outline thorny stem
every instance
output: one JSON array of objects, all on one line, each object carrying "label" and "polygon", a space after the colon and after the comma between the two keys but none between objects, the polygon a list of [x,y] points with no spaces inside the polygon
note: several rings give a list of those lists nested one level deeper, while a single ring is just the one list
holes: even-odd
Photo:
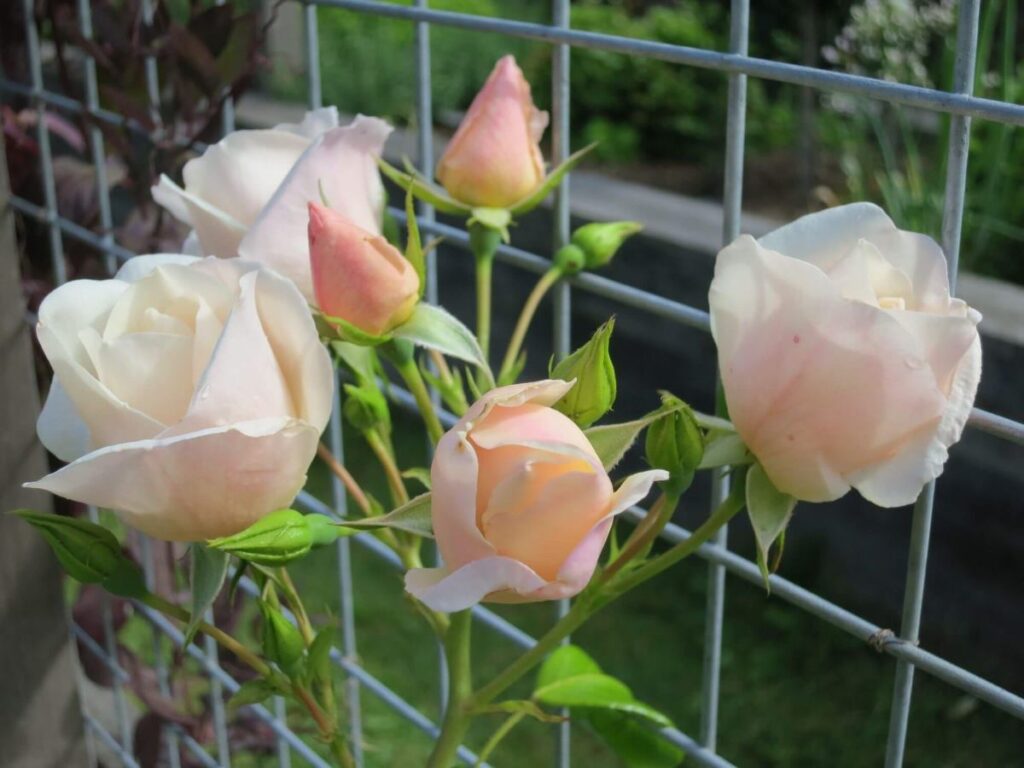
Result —
[{"label": "thorny stem", "polygon": [[409,356],[400,360],[394,360],[395,364],[400,374],[412,393],[425,424],[432,443],[436,445],[444,433],[444,429],[435,410],[428,391],[414,357]]},{"label": "thorny stem", "polygon": [[448,768],[452,765],[459,746],[463,740],[471,719],[467,704],[472,694],[470,645],[472,622],[472,611],[468,609],[449,615],[450,623],[445,636],[444,644],[448,670],[449,694],[441,731],[427,764],[427,768]]}]

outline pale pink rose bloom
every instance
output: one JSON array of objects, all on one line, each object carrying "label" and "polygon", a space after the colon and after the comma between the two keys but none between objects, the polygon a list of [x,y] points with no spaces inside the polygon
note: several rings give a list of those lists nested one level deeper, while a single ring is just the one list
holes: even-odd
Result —
[{"label": "pale pink rose bloom", "polygon": [[483,395],[439,442],[431,469],[433,530],[444,561],[444,568],[414,569],[406,574],[406,590],[434,610],[449,612],[462,610],[480,602],[529,602],[570,597],[580,592],[591,578],[615,516],[644,498],[653,482],[667,479],[667,474],[657,469],[628,477],[616,491],[585,435],[569,418],[551,408],[573,385],[571,381],[548,380],[498,388]]},{"label": "pale pink rose bloom", "polygon": [[743,235],[719,253],[709,296],[712,332],[718,347],[722,380],[731,417],[739,433],[777,487],[799,499],[816,502],[838,499],[853,487],[874,504],[887,507],[911,504],[926,483],[941,473],[950,446],[959,439],[973,404],[981,371],[980,314],[950,295],[945,256],[938,244],[925,235],[899,230],[884,212],[872,204],[854,204],[808,215],[758,240]]},{"label": "pale pink rose bloom", "polygon": [[130,526],[163,540],[196,541],[236,533],[272,511],[290,505],[303,484],[331,409],[334,381],[330,359],[319,339],[306,302],[291,282],[244,261],[160,254],[136,257],[125,264],[113,280],[75,280],[54,290],[39,308],[38,338],[54,370],[53,383],[37,427],[44,446],[69,465],[29,485],[81,502],[116,510]]},{"label": "pale pink rose bloom", "polygon": [[463,120],[438,163],[436,174],[439,181],[454,198],[471,206],[508,207],[520,201],[539,187],[545,176],[544,161],[538,144],[548,123],[548,114],[535,108],[529,86],[511,54],[499,60],[481,91],[476,96]]},{"label": "pale pink rose bloom", "polygon": [[338,213],[314,202],[308,205],[308,238],[314,291],[317,305],[324,314],[340,318],[373,335],[381,335],[408,319],[418,302],[420,281],[411,263],[383,237],[364,230]]},{"label": "pale pink rose bloom", "polygon": [[313,298],[308,255],[305,248],[306,204],[325,195],[331,206],[371,232],[378,233],[385,197],[376,162],[392,128],[381,120],[360,115],[348,126],[338,126],[337,110],[332,107],[308,112],[301,124],[284,124],[268,129],[234,131],[183,167],[183,189],[164,174],[152,190],[153,198],[177,218],[194,228],[187,247],[198,255],[213,255],[225,258],[239,256],[271,266],[296,284],[310,302]]}]

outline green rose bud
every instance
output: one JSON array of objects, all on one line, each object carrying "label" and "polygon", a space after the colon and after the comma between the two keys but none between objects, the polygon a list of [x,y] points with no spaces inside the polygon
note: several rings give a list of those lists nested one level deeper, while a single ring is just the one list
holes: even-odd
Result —
[{"label": "green rose bud", "polygon": [[297,559],[308,553],[313,546],[329,543],[339,537],[344,531],[327,516],[315,514],[305,515],[293,509],[282,509],[268,515],[241,532],[229,536],[211,540],[207,543],[209,547],[231,554],[243,560],[265,566],[280,566]]},{"label": "green rose bud", "polygon": [[558,249],[554,257],[554,262],[563,275],[571,276],[579,273],[586,265],[586,256],[583,250],[574,244],[570,243]]},{"label": "green rose bud", "polygon": [[292,678],[296,674],[305,646],[302,636],[297,627],[277,609],[264,603],[261,607],[264,621],[263,628],[263,650],[265,657],[274,662],[287,674]]},{"label": "green rose bud", "polygon": [[668,393],[662,392],[662,400],[666,414],[651,424],[647,431],[645,449],[647,460],[653,468],[667,470],[671,477],[662,484],[665,492],[679,497],[689,486],[702,459],[704,447],[703,435],[690,408],[683,401]]},{"label": "green rose bud", "polygon": [[20,510],[13,512],[36,528],[48,542],[65,571],[73,578],[83,583],[102,583],[115,574],[127,559],[122,553],[118,541],[109,530],[92,522],[51,514],[40,513],[29,510]]},{"label": "green rose bud", "polygon": [[571,237],[571,243],[579,248],[585,256],[585,268],[592,269],[602,267],[610,261],[625,240],[642,229],[642,225],[636,222],[625,221],[617,222],[597,222],[585,225],[577,229]]},{"label": "green rose bud", "polygon": [[370,384],[361,386],[345,385],[346,397],[343,404],[343,414],[349,423],[361,432],[376,428],[390,429],[390,413],[386,399],[376,386]]},{"label": "green rose bud", "polygon": [[609,352],[609,344],[614,325],[614,317],[598,329],[588,342],[559,363],[551,372],[550,377],[567,381],[575,379],[576,385],[560,400],[553,407],[570,418],[582,428],[588,427],[599,419],[612,408],[617,394],[617,387],[615,371]]}]

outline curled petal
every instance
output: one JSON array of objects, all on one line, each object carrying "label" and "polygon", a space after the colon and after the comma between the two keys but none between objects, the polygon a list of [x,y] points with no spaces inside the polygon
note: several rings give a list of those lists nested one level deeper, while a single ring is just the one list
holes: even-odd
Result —
[{"label": "curled petal", "polygon": [[491,556],[470,562],[451,571],[443,569],[414,569],[407,572],[405,578],[406,590],[431,609],[450,613],[470,608],[494,593],[510,592],[516,595],[526,596],[544,587],[547,583],[526,565],[509,557]]},{"label": "curled petal", "polygon": [[271,419],[214,428],[199,432],[120,444],[94,451],[38,481],[26,485],[81,502],[120,511],[128,524],[154,537],[167,540],[203,540],[236,533],[276,509],[289,506],[304,483],[306,470],[315,454],[320,431],[305,423],[287,419]]}]

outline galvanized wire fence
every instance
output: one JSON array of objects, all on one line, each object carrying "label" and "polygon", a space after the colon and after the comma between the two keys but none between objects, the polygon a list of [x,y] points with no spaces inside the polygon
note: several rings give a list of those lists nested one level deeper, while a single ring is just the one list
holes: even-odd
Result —
[{"label": "galvanized wire fence", "polygon": [[[420,171],[432,174],[430,25],[443,25],[540,41],[551,44],[552,164],[569,155],[569,50],[573,46],[653,58],[721,72],[728,82],[726,136],[723,244],[739,235],[743,179],[747,77],[755,77],[830,92],[839,92],[951,115],[941,242],[949,260],[950,282],[955,288],[963,212],[971,119],[975,117],[1024,126],[1024,106],[972,96],[981,0],[960,0],[953,92],[945,92],[748,56],[749,0],[732,0],[728,52],[713,51],[570,29],[568,0],[552,0],[552,24],[539,24],[430,10],[427,0],[416,0],[412,7],[367,0],[305,0],[304,45],[307,58],[309,108],[322,105],[318,47],[317,8],[323,6],[405,20],[415,25],[416,103]],[[45,89],[39,35],[33,19],[32,0],[23,0],[31,82],[0,81],[2,91],[29,97],[40,118],[36,123],[43,184],[43,206],[16,196],[8,201],[14,209],[47,225],[54,276],[59,283],[66,279],[63,251],[64,237],[82,241],[104,254],[109,271],[134,254],[114,241],[103,137],[97,122],[132,127],[131,119],[100,107],[95,62],[85,53],[85,102]],[[902,622],[898,636],[783,578],[771,576],[772,595],[892,655],[897,660],[885,762],[887,768],[902,766],[915,670],[921,670],[1024,721],[1024,699],[918,646],[935,483],[925,489],[914,508]],[[726,573],[759,585],[761,576],[756,564],[728,550],[725,531],[698,551],[710,568],[707,592],[700,730],[692,736],[670,728],[664,734],[697,765],[725,767],[733,764],[716,753],[723,618]],[[89,231],[58,214],[50,141],[43,115],[48,108],[90,116],[89,144],[99,195],[99,232]],[[337,570],[340,590],[341,645],[331,656],[345,676],[348,717],[357,764],[363,765],[360,695],[370,693],[428,735],[437,734],[437,725],[359,665],[353,609],[352,539],[337,543]],[[164,617],[141,605],[136,609],[164,636],[196,661],[210,680],[216,744],[212,754],[180,729],[171,728],[166,755],[168,765],[177,768],[179,748],[187,750],[204,765],[229,767],[231,758],[223,696],[237,690],[239,683],[220,667],[213,642],[183,646],[183,634]],[[589,292],[685,326],[707,330],[710,322],[704,310],[591,274],[583,274],[556,288],[552,346],[558,356],[569,352],[573,291]],[[127,766],[135,766],[124,686],[128,675],[119,665],[109,609],[105,612],[106,639],[99,645],[78,625],[71,628],[87,653],[95,654],[113,673],[118,726],[113,734],[87,714],[88,733]],[[308,744],[289,728],[281,700],[253,710],[276,733],[279,765],[327,765]],[[975,408],[967,424],[1017,445],[1024,445],[1024,423]],[[483,606],[473,609],[478,622],[525,649],[534,639]],[[437,222],[430,206],[420,203],[418,216],[421,228],[463,248],[469,247],[466,232]],[[303,492],[299,500],[305,509],[345,517],[345,489],[334,479],[328,503]],[[559,246],[569,238],[569,186],[563,182],[556,195],[552,246]],[[509,246],[499,248],[498,259],[529,272],[542,273],[550,266],[546,258]],[[146,78],[154,118],[158,119],[159,75],[155,60],[146,61]],[[353,539],[399,569],[398,557],[376,539],[364,534]],[[555,762],[563,768],[571,764],[569,726],[561,727]],[[337,401],[327,434],[329,444],[340,457],[342,428]],[[89,1],[77,0],[81,33],[93,37]],[[427,299],[437,301],[437,266],[430,260],[427,275]],[[689,531],[670,523],[663,534],[670,543],[688,538]],[[167,691],[168,675],[160,652],[154,654],[161,686]],[[224,113],[224,131],[234,129],[231,104]],[[412,408],[412,397],[396,388],[398,402]],[[726,480],[716,479],[713,497],[722,498]],[[464,747],[459,756],[470,765],[476,757]],[[252,594],[256,587],[243,579],[242,590]],[[444,670],[440,669],[439,686],[444,701]],[[152,577],[152,559],[147,552],[146,572]]]}]

